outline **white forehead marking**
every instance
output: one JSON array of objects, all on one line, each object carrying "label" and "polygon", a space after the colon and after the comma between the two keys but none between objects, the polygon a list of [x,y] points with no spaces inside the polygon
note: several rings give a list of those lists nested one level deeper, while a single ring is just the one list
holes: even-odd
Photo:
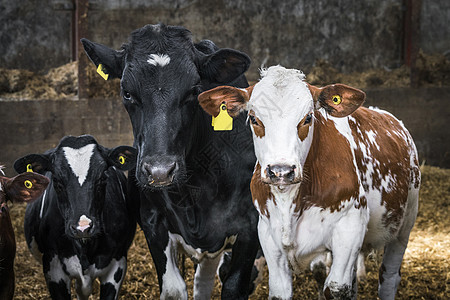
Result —
[{"label": "white forehead marking", "polygon": [[150,54],[148,59],[147,62],[152,65],[156,66],[160,66],[163,67],[169,64],[170,62],[170,58],[168,55],[164,54]]},{"label": "white forehead marking", "polygon": [[307,113],[311,112],[313,108],[313,103],[311,94],[304,80],[305,76],[300,70],[292,69],[287,69],[279,65],[261,70],[261,81],[255,85],[250,101],[248,103],[248,109],[253,109],[266,126],[267,121],[277,122],[282,119],[293,118],[297,123]]},{"label": "white forehead marking", "polygon": [[88,173],[90,165],[90,159],[92,155],[95,144],[90,144],[78,149],[67,147],[63,147],[64,152],[67,160],[73,172],[78,179],[80,186],[84,183]]}]

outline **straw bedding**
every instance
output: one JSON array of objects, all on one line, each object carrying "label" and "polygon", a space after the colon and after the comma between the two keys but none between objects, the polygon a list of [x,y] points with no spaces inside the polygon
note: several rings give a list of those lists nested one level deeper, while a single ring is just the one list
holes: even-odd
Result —
[{"label": "straw bedding", "polygon": [[[422,185],[420,195],[419,215],[415,226],[412,232],[402,267],[402,279],[396,299],[450,299],[450,271],[449,267],[450,247],[450,169],[441,169],[424,165],[422,169]],[[46,288],[40,265],[33,258],[27,248],[24,237],[23,224],[25,205],[16,204],[10,208],[16,235],[17,245],[17,253],[15,265],[16,277],[16,286],[15,299],[48,299],[49,295]],[[156,272],[142,230],[139,228],[129,253],[128,262],[129,266],[121,293],[120,299],[159,299],[159,291]],[[366,258],[367,278],[366,282],[359,284],[359,299],[376,299],[378,268],[380,264],[381,253],[374,253]],[[294,294],[296,299],[311,299],[316,298],[316,284],[310,272],[306,272],[294,277]],[[266,267],[264,279],[250,299],[267,299],[268,294],[267,271]],[[185,276],[189,292],[189,298],[192,299],[193,267],[191,260],[185,259],[186,272]],[[217,279],[212,299],[220,299],[220,284]],[[94,299],[98,299],[99,288],[97,283],[94,289]]]}]

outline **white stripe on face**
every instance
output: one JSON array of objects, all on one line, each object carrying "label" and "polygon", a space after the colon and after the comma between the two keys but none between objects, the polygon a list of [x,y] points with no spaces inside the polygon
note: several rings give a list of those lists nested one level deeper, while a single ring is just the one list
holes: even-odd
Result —
[{"label": "white stripe on face", "polygon": [[95,144],[90,144],[78,149],[74,149],[69,147],[63,147],[64,153],[68,163],[72,170],[75,175],[78,179],[80,185],[81,187],[86,179],[90,166],[90,158],[92,157]]},{"label": "white stripe on face", "polygon": [[160,66],[163,67],[169,64],[170,62],[170,58],[168,55],[164,54],[150,54],[148,59],[147,62],[152,65],[156,66]]}]

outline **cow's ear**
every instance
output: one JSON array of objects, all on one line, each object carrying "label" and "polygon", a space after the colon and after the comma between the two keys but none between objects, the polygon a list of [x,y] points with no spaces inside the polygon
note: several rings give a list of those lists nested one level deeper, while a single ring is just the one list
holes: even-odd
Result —
[{"label": "cow's ear", "polygon": [[102,72],[108,75],[108,79],[115,78],[121,78],[124,66],[124,50],[120,51],[117,51],[106,46],[98,43],[92,42],[88,39],[82,38],[81,42],[87,55],[97,68],[102,64]]},{"label": "cow's ear", "polygon": [[41,174],[45,174],[45,172],[50,171],[51,164],[49,156],[44,154],[30,154],[16,160],[14,164],[14,168],[17,173],[30,172],[36,172]]},{"label": "cow's ear", "polygon": [[209,114],[215,117],[218,117],[222,104],[225,104],[227,110],[229,115],[234,118],[238,116],[241,111],[245,109],[253,91],[254,85],[244,89],[227,86],[221,86],[201,93],[198,97],[199,102],[203,109]]},{"label": "cow's ear", "polygon": [[335,117],[344,117],[349,115],[352,113],[364,103],[366,96],[364,92],[358,89],[342,84],[333,84],[320,88],[307,84],[310,90],[317,108],[318,107],[322,107],[331,115]]},{"label": "cow's ear", "polygon": [[128,146],[119,146],[117,147],[109,150],[108,158],[110,163],[120,170],[125,171],[133,169],[136,165],[137,155],[137,151],[135,148]]},{"label": "cow's ear", "polygon": [[221,49],[213,53],[202,57],[202,62],[200,68],[200,76],[210,82],[220,84],[228,84],[244,74],[244,72],[248,70],[251,62],[250,58],[245,53],[232,49]]},{"label": "cow's ear", "polygon": [[9,179],[6,183],[5,187],[7,198],[13,202],[23,202],[21,201],[29,202],[34,200],[42,194],[47,187],[49,183],[49,179],[47,177],[34,173],[26,172]]}]

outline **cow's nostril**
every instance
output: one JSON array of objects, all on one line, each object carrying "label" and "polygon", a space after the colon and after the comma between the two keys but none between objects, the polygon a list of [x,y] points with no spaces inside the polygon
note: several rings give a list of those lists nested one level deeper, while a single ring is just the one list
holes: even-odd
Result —
[{"label": "cow's nostril", "polygon": [[148,176],[149,175],[151,175],[151,165],[148,163],[143,163],[142,167],[142,171]]},{"label": "cow's nostril", "polygon": [[276,177],[276,175],[272,170],[270,165],[268,165],[268,167],[266,169],[267,177],[268,175],[270,179],[271,177],[271,179]]},{"label": "cow's nostril", "polygon": [[171,163],[168,167],[168,178],[174,177],[173,176],[173,174],[176,167],[176,163],[175,162]]},{"label": "cow's nostril", "polygon": [[293,169],[285,176],[285,177],[291,181],[293,181],[295,177],[295,173]]},{"label": "cow's nostril", "polygon": [[157,162],[153,164],[149,163],[144,163],[142,168],[144,169],[143,173],[146,175],[149,185],[158,186],[163,185],[167,185],[171,184],[175,176],[175,173],[177,169],[177,162],[171,162],[164,164]]}]

